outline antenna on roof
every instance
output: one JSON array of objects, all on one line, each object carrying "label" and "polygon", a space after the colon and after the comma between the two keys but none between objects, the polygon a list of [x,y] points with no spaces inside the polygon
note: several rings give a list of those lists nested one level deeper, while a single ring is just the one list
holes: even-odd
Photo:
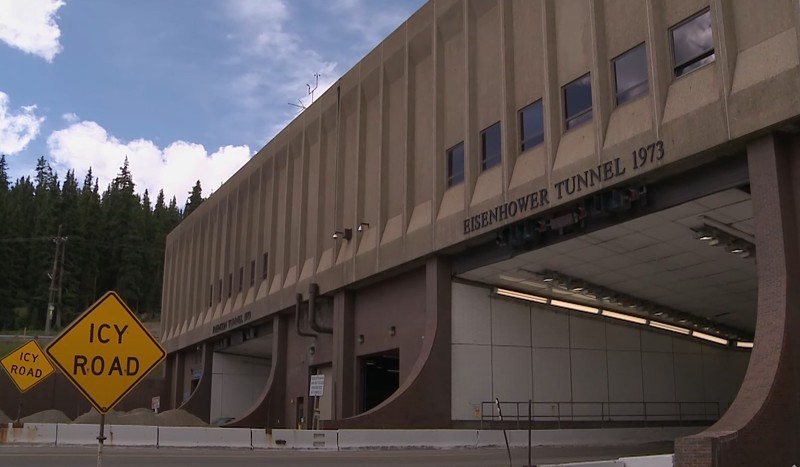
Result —
[{"label": "antenna on roof", "polygon": [[[311,104],[314,100],[314,92],[318,89],[319,85],[319,79],[322,75],[318,73],[314,73],[315,83],[313,87],[310,84],[306,83],[307,89],[307,95],[311,97]],[[287,104],[304,110],[308,107],[303,103],[301,99],[297,99],[299,104],[292,103],[292,102]]]}]

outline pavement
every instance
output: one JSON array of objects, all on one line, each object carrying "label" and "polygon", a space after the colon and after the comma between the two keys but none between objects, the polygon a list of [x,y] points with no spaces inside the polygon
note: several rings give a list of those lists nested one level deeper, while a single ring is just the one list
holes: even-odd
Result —
[{"label": "pavement", "polygon": [[[128,467],[137,466],[158,467],[198,467],[234,465],[238,467],[272,466],[303,467],[320,466],[343,467],[347,466],[370,467],[430,467],[449,466],[472,467],[509,467],[508,456],[506,449],[403,450],[355,451],[326,452],[310,451],[206,449],[105,448],[101,459],[103,467]],[[0,451],[0,464],[4,467],[31,467],[36,466],[81,467],[97,465],[97,448],[76,448],[35,446],[25,447],[1,446]],[[576,462],[590,460],[614,459],[627,456],[662,454],[671,453],[674,445],[670,442],[641,445],[589,447],[540,447],[533,450],[533,464]],[[512,449],[512,467],[521,467],[527,465],[527,449]]]}]

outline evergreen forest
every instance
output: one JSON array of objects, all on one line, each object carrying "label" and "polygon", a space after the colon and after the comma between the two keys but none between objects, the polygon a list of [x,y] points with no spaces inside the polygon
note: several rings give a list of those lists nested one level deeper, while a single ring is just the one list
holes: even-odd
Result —
[{"label": "evergreen forest", "polygon": [[146,319],[156,319],[160,314],[165,238],[203,199],[199,180],[193,188],[183,210],[178,207],[176,197],[166,202],[162,189],[152,201],[149,191],[137,195],[127,159],[112,182],[101,191],[90,167],[83,181],[77,180],[73,170],[68,171],[62,180],[43,157],[37,161],[34,175],[10,180],[5,156],[0,155],[0,332],[35,331],[44,330],[48,308],[52,310],[51,328],[55,331],[64,327],[108,290],[115,290],[138,315]]}]

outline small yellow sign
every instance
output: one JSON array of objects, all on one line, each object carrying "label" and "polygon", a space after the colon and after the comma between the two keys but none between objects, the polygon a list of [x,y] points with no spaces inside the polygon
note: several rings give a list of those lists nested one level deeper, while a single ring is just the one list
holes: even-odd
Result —
[{"label": "small yellow sign", "polygon": [[84,395],[100,413],[107,413],[151,371],[166,355],[162,347],[115,292],[108,292],[73,322],[47,347],[46,352],[63,373]]},{"label": "small yellow sign", "polygon": [[30,340],[7,355],[0,360],[0,364],[15,384],[20,392],[24,393],[46,378],[56,370],[47,358],[36,340]]}]

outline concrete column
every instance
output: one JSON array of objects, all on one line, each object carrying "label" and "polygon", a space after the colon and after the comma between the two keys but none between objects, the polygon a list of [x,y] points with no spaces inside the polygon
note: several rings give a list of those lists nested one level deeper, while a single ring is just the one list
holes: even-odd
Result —
[{"label": "concrete column", "polygon": [[800,137],[771,133],[751,142],[747,148],[756,238],[758,279],[758,304],[755,340],[749,366],[737,397],[729,409],[717,423],[700,434],[675,440],[675,465],[680,467],[789,466],[800,462],[800,431],[796,426],[800,413],[800,397],[796,394],[800,384],[800,343],[794,333],[800,326],[800,287],[800,238],[798,234],[800,219]]},{"label": "concrete column", "polygon": [[354,416],[356,394],[355,387],[354,318],[354,300],[351,292],[343,291],[336,294],[334,298],[333,311],[334,322],[333,329],[333,372],[334,382],[333,389],[334,395],[333,420],[338,420]]},{"label": "concrete column", "polygon": [[[210,413],[211,391],[213,351],[211,343],[206,342],[202,344],[202,375],[196,388],[189,398],[180,408],[198,417],[208,423],[210,423]],[[184,387],[181,384],[180,388]]]},{"label": "concrete column", "polygon": [[169,356],[167,363],[167,376],[169,379],[168,385],[169,389],[169,408],[172,409],[176,408],[182,404],[182,396],[184,384],[185,362],[185,356],[179,351]]}]

